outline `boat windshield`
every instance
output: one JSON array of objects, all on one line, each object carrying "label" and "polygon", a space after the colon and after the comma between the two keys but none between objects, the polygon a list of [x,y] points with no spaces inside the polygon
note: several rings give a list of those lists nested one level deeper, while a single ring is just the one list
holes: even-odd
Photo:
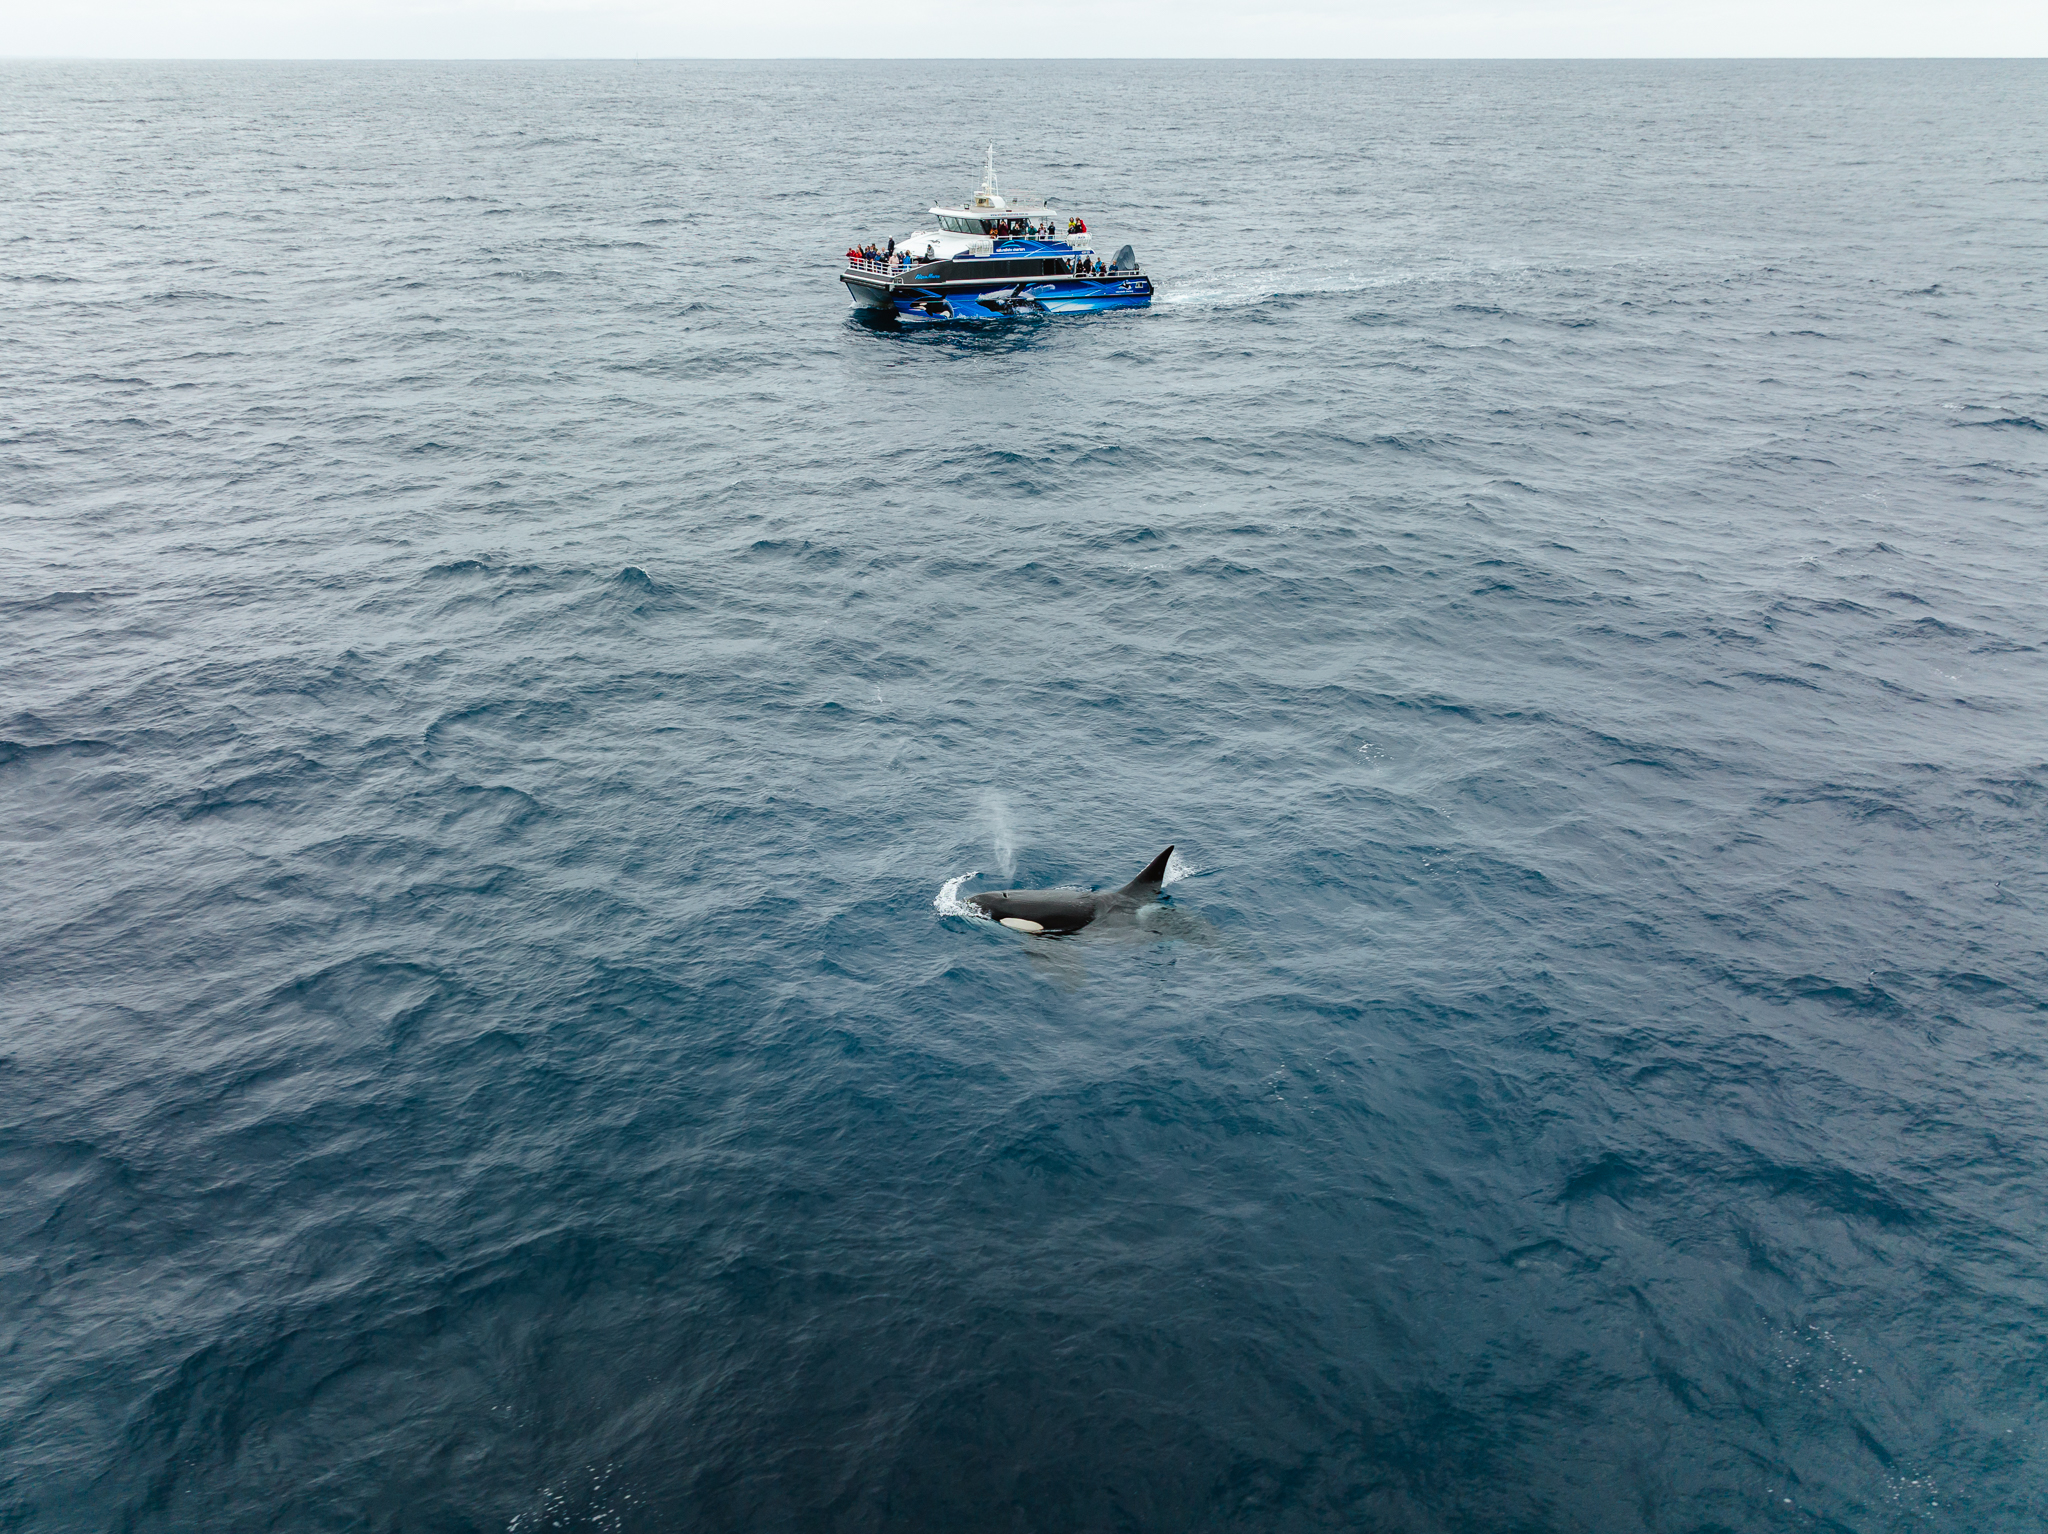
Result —
[{"label": "boat windshield", "polygon": [[993,238],[1026,238],[1042,236],[1047,232],[1071,232],[1066,228],[1070,220],[1063,220],[1050,209],[1021,214],[998,216],[977,216],[932,210],[940,227],[948,232]]}]

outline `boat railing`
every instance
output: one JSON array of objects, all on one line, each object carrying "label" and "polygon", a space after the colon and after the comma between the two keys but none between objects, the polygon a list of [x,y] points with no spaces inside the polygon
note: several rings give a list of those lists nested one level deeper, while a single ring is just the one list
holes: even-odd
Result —
[{"label": "boat railing", "polygon": [[[892,279],[935,281],[942,280],[934,262],[915,261],[907,263],[885,259],[859,257],[845,263],[845,271]],[[1141,269],[1134,266],[1120,270],[1106,267],[1102,273],[1078,272],[1072,274],[1108,277],[1141,276]],[[961,258],[954,259],[992,259],[987,257]],[[1000,253],[993,259],[1003,259]]]},{"label": "boat railing", "polygon": [[[921,268],[936,266],[936,262],[913,261],[908,263],[883,259],[860,257],[846,263],[846,270],[885,277],[909,276]],[[930,280],[936,280],[935,273]]]}]

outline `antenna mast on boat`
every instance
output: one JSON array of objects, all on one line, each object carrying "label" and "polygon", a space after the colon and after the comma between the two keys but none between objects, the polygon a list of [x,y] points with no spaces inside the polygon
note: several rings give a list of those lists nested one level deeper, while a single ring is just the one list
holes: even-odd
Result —
[{"label": "antenna mast on boat", "polygon": [[982,189],[985,194],[993,197],[996,192],[996,180],[993,165],[993,148],[992,143],[988,146],[985,177]]}]

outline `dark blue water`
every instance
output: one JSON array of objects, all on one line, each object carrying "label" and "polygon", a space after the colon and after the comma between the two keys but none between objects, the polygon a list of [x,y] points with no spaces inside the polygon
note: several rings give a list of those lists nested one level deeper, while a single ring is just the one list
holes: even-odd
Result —
[{"label": "dark blue water", "polygon": [[[2036,1530],[2048,1516],[2048,871],[2048,65],[7,65],[0,84],[0,1527],[29,1530],[1901,1530]],[[989,139],[1005,178],[1076,205],[1159,284],[1152,311],[897,337],[853,324],[832,261],[973,187]],[[1144,926],[1047,943],[942,913],[941,888],[1121,883],[1170,841],[1182,874]]]}]

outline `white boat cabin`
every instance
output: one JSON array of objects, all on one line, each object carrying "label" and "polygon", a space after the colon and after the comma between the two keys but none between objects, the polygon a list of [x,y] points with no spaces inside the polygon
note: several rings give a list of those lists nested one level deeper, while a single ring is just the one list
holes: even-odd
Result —
[{"label": "white boat cabin", "polygon": [[937,226],[917,229],[896,240],[896,249],[910,261],[990,255],[997,239],[1034,238],[1063,243],[1078,252],[1093,254],[1083,221],[1053,208],[1036,194],[1021,192],[1004,195],[997,190],[991,147],[985,179],[970,204],[928,209]]}]

